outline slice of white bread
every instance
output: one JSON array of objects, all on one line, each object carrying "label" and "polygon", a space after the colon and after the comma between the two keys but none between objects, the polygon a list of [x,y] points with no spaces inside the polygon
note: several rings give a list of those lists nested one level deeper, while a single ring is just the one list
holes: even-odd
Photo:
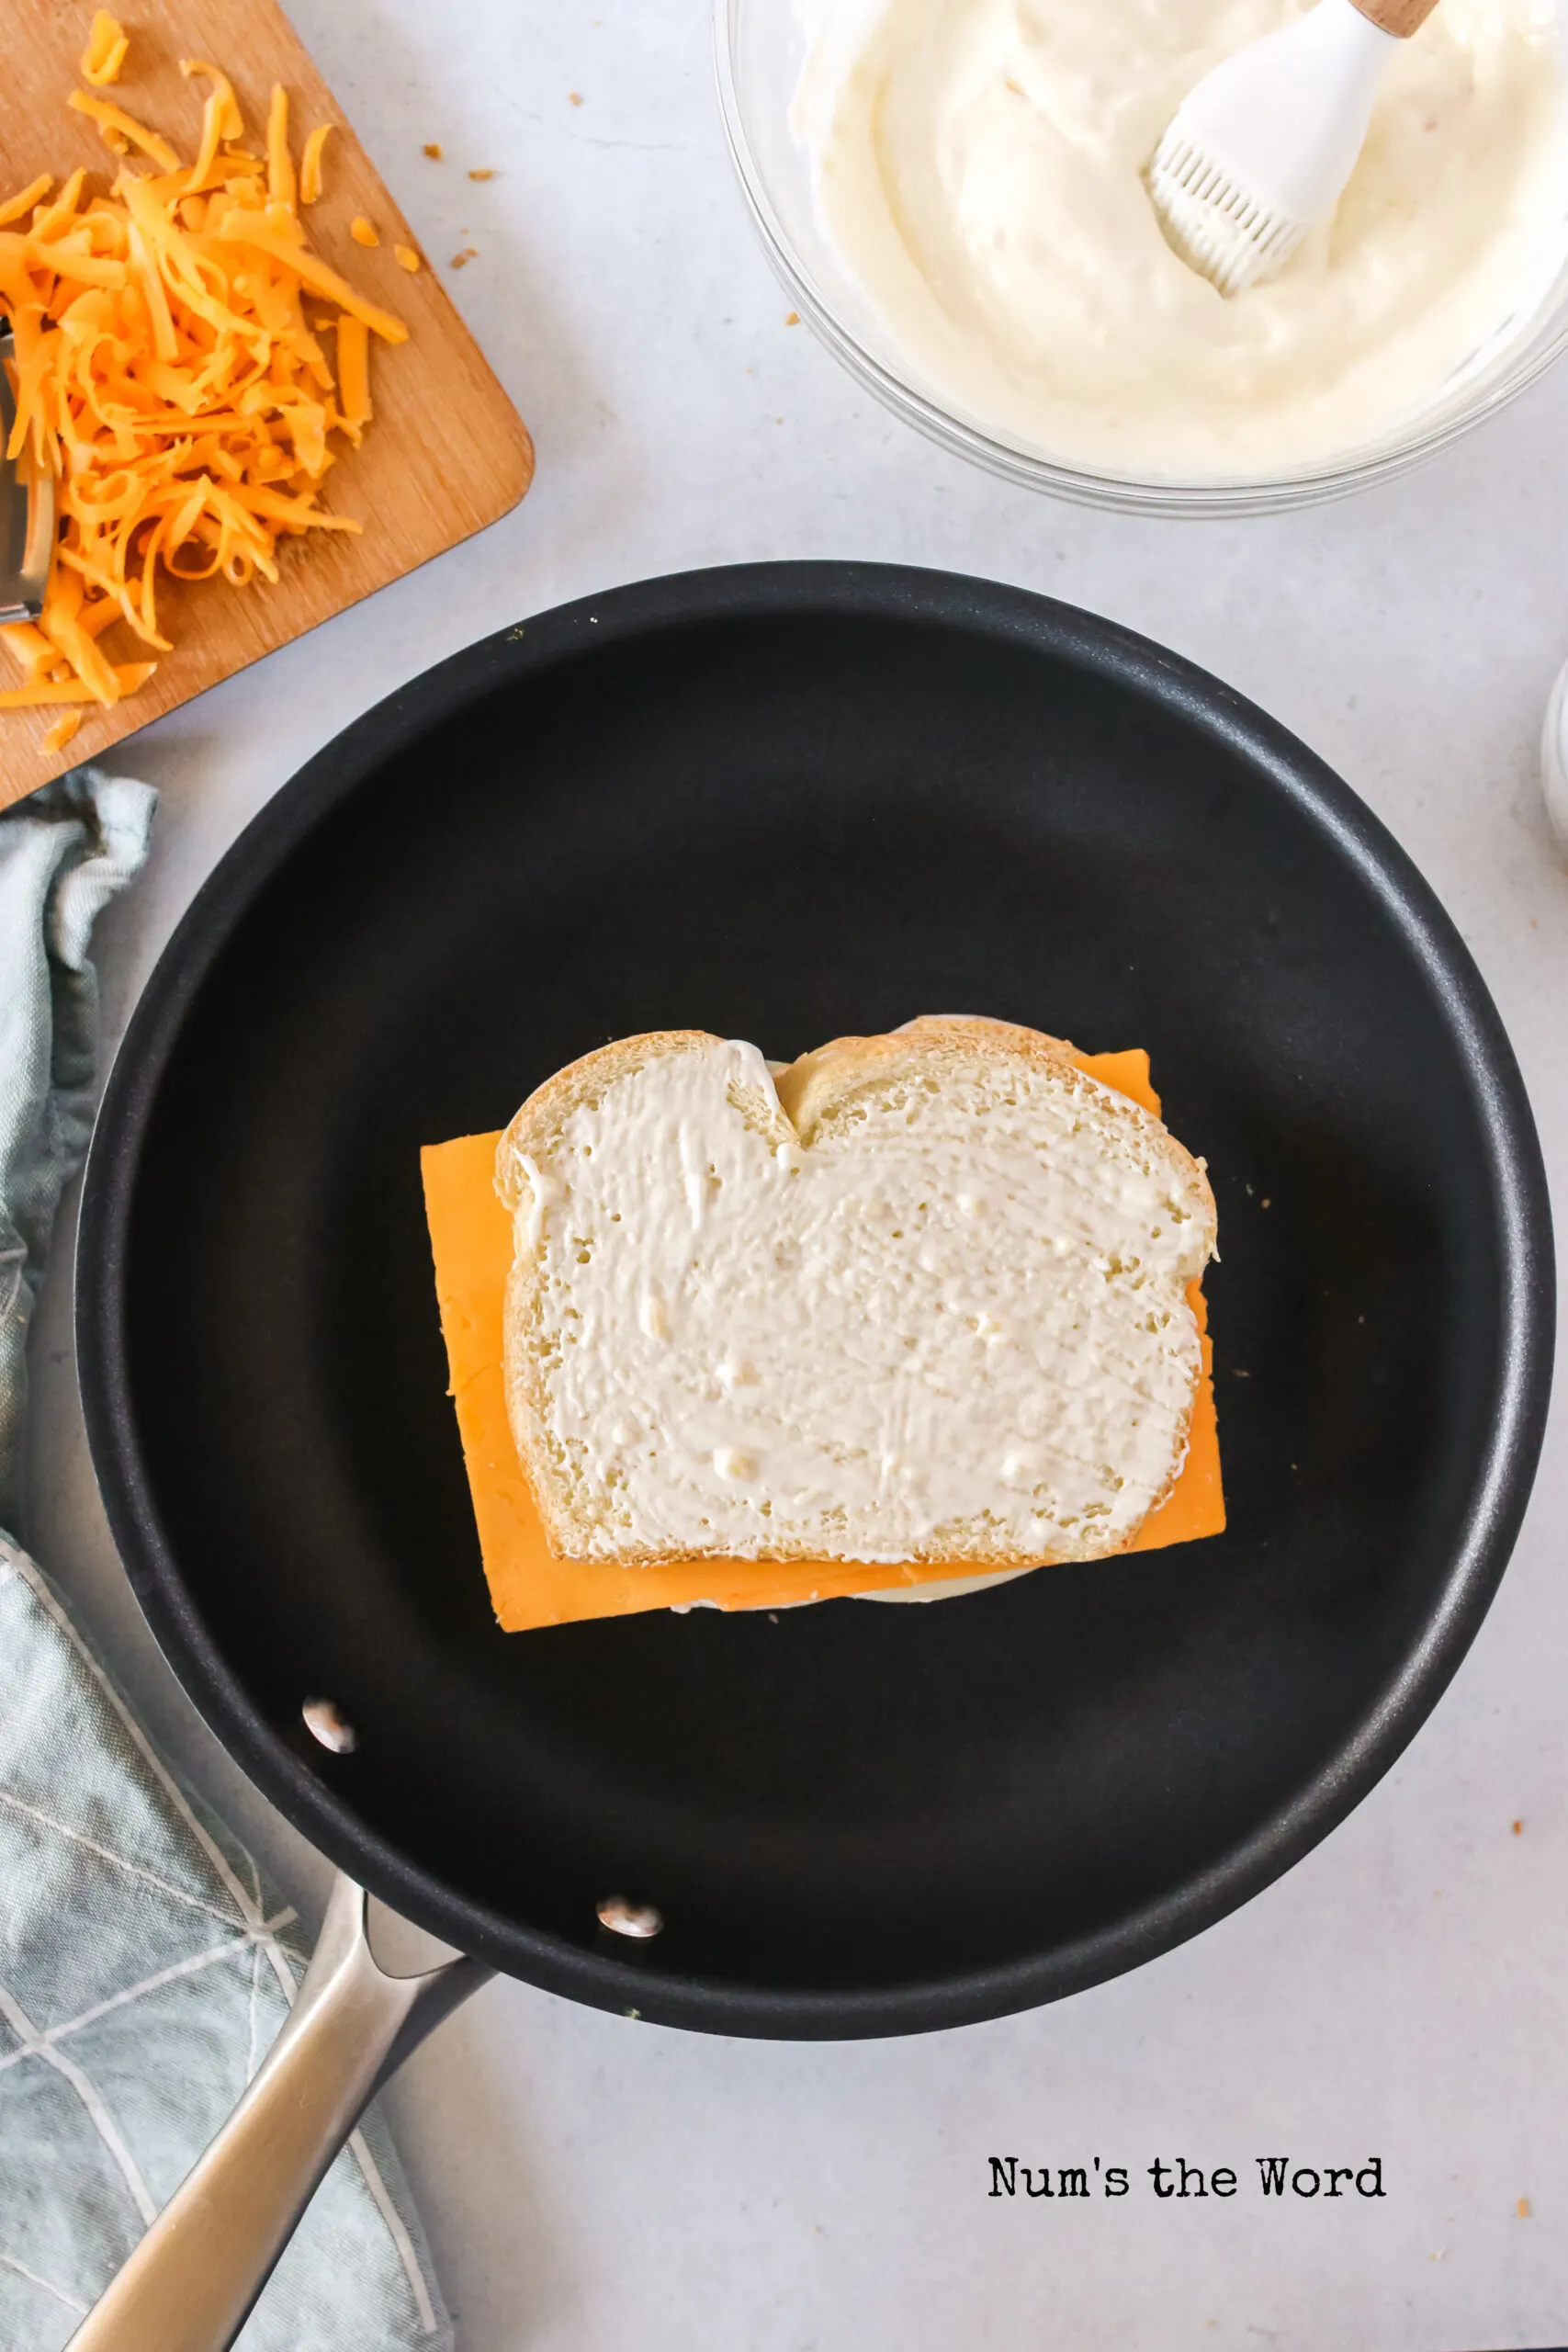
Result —
[{"label": "slice of white bread", "polygon": [[504,1340],[508,1414],[551,1544],[560,1557],[636,1564],[701,1558],[954,1563],[998,1570],[1121,1552],[1172,1488],[1184,1460],[1201,1349],[1187,1291],[1214,1251],[1215,1209],[1204,1170],[1147,1111],[1083,1073],[1063,1042],[999,1021],[927,1016],[889,1035],[837,1040],[774,1076],[755,1047],[695,1032],[657,1033],[608,1045],[557,1074],[523,1104],[499,1146],[496,1187],[516,1221]]}]

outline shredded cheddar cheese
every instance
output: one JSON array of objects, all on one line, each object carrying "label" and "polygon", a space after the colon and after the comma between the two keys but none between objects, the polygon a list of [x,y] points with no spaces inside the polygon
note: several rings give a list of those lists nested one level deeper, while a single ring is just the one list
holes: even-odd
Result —
[{"label": "shredded cheddar cheese", "polygon": [[[17,688],[0,690],[0,709],[43,707],[101,701],[102,697],[96,684],[76,677],[62,682],[45,677]],[[134,692],[154,673],[155,662],[112,665],[110,672],[116,688],[113,700]],[[51,660],[57,653],[57,648],[51,646]]]},{"label": "shredded cheddar cheese", "polygon": [[95,119],[113,150],[122,153],[129,146],[140,149],[167,172],[176,168],[179,161],[175,149],[159,134],[149,130],[113,101],[95,97],[80,90],[72,92],[66,102],[70,107]]},{"label": "shredded cheddar cheese", "polygon": [[[107,195],[94,195],[79,169],[59,189],[46,174],[0,206],[0,318],[13,328],[16,416],[6,456],[30,458],[56,476],[59,538],[39,621],[0,628],[22,682],[0,689],[0,710],[61,707],[43,745],[58,751],[74,735],[83,705],[112,706],[147,683],[156,659],[111,659],[98,639],[122,625],[140,656],[171,651],[157,616],[157,580],[220,577],[236,588],[278,579],[278,540],[320,529],[358,533],[359,522],[323,511],[320,500],[338,435],[356,446],[371,416],[368,340],[406,341],[404,322],[365,300],[310,250],[298,207],[319,193],[326,124],[312,131],[298,175],[289,147],[288,95],[273,90],[262,154],[246,146],[242,110],[227,75],[194,59],[182,71],[208,86],[194,163],[115,103],[74,90],[68,100],[125,157]],[[98,13],[81,65],[90,82],[112,82],[124,60],[127,38],[107,12]],[[336,378],[321,339],[329,322],[305,314],[306,294],[335,310]]]},{"label": "shredded cheddar cheese", "polygon": [[288,112],[287,94],[280,85],[272,89],[267,131],[268,205],[283,207],[293,212],[297,202],[297,176],[288,143]]},{"label": "shredded cheddar cheese", "polygon": [[345,313],[340,318],[336,330],[339,394],[344,424],[355,431],[370,420],[372,412],[368,373],[368,330],[363,321]]},{"label": "shredded cheddar cheese", "polygon": [[107,10],[99,9],[94,18],[86,48],[79,62],[84,79],[96,88],[115,84],[129,51],[129,36]]},{"label": "shredded cheddar cheese", "polygon": [[417,251],[399,243],[393,246],[394,257],[400,267],[411,274],[417,273],[422,266],[421,258]]},{"label": "shredded cheddar cheese", "polygon": [[301,153],[299,170],[299,199],[302,204],[312,204],[319,199],[322,190],[322,165],[325,144],[333,127],[329,122],[316,126],[310,133]]},{"label": "shredded cheddar cheese", "polygon": [[356,243],[367,249],[378,247],[380,242],[379,235],[374,224],[366,215],[356,215],[350,222],[350,235]]},{"label": "shredded cheddar cheese", "polygon": [[17,195],[0,205],[0,228],[8,226],[39,205],[53,185],[53,175],[42,174]]}]

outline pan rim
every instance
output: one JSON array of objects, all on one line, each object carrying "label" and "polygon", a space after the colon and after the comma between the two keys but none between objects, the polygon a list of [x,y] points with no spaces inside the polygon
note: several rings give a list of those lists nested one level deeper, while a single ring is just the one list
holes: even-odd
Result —
[{"label": "pan rim", "polygon": [[[142,1611],[183,1689],[228,1752],[309,1842],[409,1917],[505,1973],[600,2008],[724,2034],[786,2039],[862,2038],[953,2027],[1040,2006],[1140,1966],[1215,1923],[1280,1876],[1341,1822],[1403,1752],[1451,1680],[1502,1579],[1527,1505],[1546,1426],[1553,1354],[1555,1282],[1547,1176],[1524,1083],[1496,1007],[1453,922],[1403,848],[1336,773],[1279,723],[1198,666],[1111,621],[1029,591],[940,571],[857,562],[794,560],[695,571],[643,580],[534,616],[461,650],[365,712],[278,789],[208,876],[164,950],[130,1020],[107,1081],[85,1176],[76,1253],[75,1337],[88,1443],[114,1539]],[[1495,1428],[1442,1586],[1416,1642],[1350,1736],[1309,1784],[1235,1848],[1156,1902],[1050,1951],[938,1978],[845,1990],[748,1984],[660,1971],[652,1947],[626,1959],[583,1949],[467,1897],[400,1852],[301,1762],[254,1706],[209,1634],[160,1521],[138,1448],[125,1332],[125,1241],[139,1159],[167,1067],[211,967],[243,914],[318,824],[381,767],[457,709],[516,679],[615,641],[708,622],[837,614],[963,628],[1030,646],[1165,707],[1227,748],[1313,820],[1371,889],[1421,967],[1474,1089],[1501,1238],[1500,1379]]]}]

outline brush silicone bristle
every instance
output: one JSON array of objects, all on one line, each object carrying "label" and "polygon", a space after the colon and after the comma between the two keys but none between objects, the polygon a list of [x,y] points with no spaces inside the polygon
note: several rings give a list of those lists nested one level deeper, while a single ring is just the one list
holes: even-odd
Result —
[{"label": "brush silicone bristle", "polygon": [[1267,209],[1224,166],[1183,129],[1179,117],[1163,136],[1145,176],[1164,235],[1182,260],[1228,297],[1280,269],[1305,233],[1309,223]]}]

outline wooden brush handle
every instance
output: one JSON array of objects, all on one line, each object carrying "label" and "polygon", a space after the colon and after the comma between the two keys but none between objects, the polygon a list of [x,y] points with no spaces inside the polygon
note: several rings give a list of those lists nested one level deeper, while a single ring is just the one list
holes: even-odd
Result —
[{"label": "wooden brush handle", "polygon": [[1426,20],[1437,4],[1437,0],[1353,0],[1353,5],[1372,23],[1392,36],[1403,39],[1412,36]]}]

